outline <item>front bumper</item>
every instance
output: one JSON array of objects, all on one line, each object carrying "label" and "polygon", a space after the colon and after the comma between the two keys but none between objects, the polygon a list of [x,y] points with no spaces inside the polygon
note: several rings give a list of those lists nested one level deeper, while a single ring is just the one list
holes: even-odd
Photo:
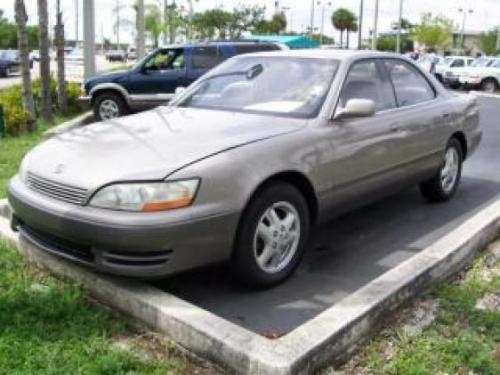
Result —
[{"label": "front bumper", "polygon": [[77,206],[49,198],[31,190],[16,177],[11,180],[8,191],[9,201],[13,209],[14,225],[19,229],[22,236],[42,249],[53,254],[107,273],[146,278],[161,277],[213,263],[224,261],[230,259],[233,241],[239,216],[239,212],[230,212],[198,217],[190,211],[183,219],[178,212],[148,213],[136,213],[105,210],[86,206]]},{"label": "front bumper", "polygon": [[479,78],[461,77],[459,79],[460,84],[467,87],[471,87],[480,85],[481,81],[481,79]]}]

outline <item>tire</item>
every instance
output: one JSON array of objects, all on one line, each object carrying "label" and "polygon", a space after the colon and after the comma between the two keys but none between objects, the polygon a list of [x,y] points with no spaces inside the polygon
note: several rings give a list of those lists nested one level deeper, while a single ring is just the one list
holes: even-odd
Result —
[{"label": "tire", "polygon": [[[123,116],[129,113],[129,110],[122,96],[119,94],[111,92],[108,92],[98,95],[93,104],[93,108],[94,116],[97,121],[102,121],[111,119]],[[107,109],[102,107],[107,105]]]},{"label": "tire", "polygon": [[[432,202],[444,202],[452,198],[456,191],[460,182],[463,159],[463,151],[460,142],[455,138],[451,138],[448,143],[444,155],[444,164],[440,169],[437,174],[430,179],[420,184],[420,190],[423,196],[428,200]],[[456,158],[456,164],[448,159],[450,158]],[[450,173],[445,177],[447,171]]]},{"label": "tire", "polygon": [[489,93],[493,93],[497,90],[498,86],[498,82],[494,79],[491,78],[487,78],[481,82],[481,90]]},{"label": "tire", "polygon": [[435,74],[435,78],[441,83],[443,84],[444,83],[443,78],[441,74]]},{"label": "tire", "polygon": [[[232,258],[232,270],[237,279],[244,285],[256,288],[268,288],[281,282],[291,275],[300,262],[305,249],[305,245],[308,237],[310,224],[310,216],[307,202],[299,190],[287,183],[278,182],[267,186],[258,192],[246,208],[240,221]],[[258,230],[259,224],[266,231]],[[277,217],[272,215],[270,210],[273,210]],[[262,236],[263,232],[267,236]]]},{"label": "tire", "polygon": [[4,78],[8,76],[8,73],[7,68],[2,68],[4,69],[0,69],[0,77]]}]

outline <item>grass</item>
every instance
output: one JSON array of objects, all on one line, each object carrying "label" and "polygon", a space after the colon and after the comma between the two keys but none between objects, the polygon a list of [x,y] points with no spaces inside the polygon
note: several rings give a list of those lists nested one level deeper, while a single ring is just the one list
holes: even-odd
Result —
[{"label": "grass", "polygon": [[[0,199],[5,197],[8,180],[17,173],[20,164],[25,154],[34,146],[41,141],[44,131],[48,129],[51,126],[40,121],[36,132],[28,134],[23,134],[18,137],[12,137],[0,138]],[[69,119],[61,116],[54,119],[54,124],[59,124]]]},{"label": "grass", "polygon": [[[424,300],[437,302],[436,320],[417,335],[406,335],[401,322],[394,318],[388,319],[387,327],[360,352],[350,363],[346,364],[347,372],[380,374],[500,374],[500,310],[483,310],[475,308],[477,300],[488,294],[500,296],[500,260],[493,257],[490,252],[486,252],[475,261],[462,279],[454,282],[442,283],[425,296]],[[498,241],[496,246],[500,246]]]},{"label": "grass", "polygon": [[91,303],[85,297],[85,291],[80,287],[29,269],[24,266],[21,257],[5,243],[0,242],[0,319],[0,374],[7,374],[133,374],[174,374],[191,372],[184,359],[164,355],[172,351],[165,346],[160,357],[139,355],[137,350],[125,350],[113,344],[117,338],[130,336],[126,321]]}]

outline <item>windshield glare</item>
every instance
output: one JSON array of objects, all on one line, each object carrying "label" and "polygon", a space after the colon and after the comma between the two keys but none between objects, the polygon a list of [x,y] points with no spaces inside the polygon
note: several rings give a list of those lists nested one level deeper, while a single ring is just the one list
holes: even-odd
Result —
[{"label": "windshield glare", "polygon": [[338,66],[338,61],[321,59],[259,56],[252,56],[244,57],[240,56],[232,59],[222,64],[197,82],[193,92],[177,105],[184,107],[215,109],[253,113],[267,113],[295,117],[313,117],[318,113],[325,99]]}]

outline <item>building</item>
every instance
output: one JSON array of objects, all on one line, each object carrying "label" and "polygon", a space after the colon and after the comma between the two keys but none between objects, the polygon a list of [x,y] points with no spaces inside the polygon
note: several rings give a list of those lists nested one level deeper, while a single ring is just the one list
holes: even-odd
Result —
[{"label": "building", "polygon": [[248,35],[243,37],[244,39],[251,40],[256,40],[264,42],[274,42],[284,44],[292,49],[315,48],[319,47],[319,43],[305,36],[299,35]]}]

